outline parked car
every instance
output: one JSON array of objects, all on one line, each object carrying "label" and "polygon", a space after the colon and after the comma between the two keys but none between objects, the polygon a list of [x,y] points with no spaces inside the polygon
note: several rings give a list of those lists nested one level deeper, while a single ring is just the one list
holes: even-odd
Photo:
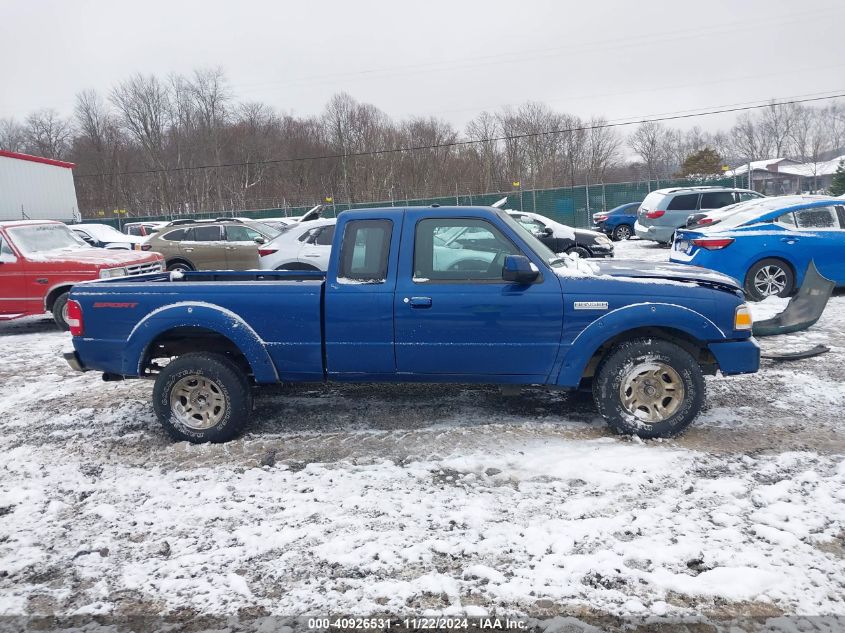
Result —
[{"label": "parked car", "polygon": [[[74,369],[101,371],[106,379],[154,377],[153,406],[158,418],[173,438],[195,442],[221,442],[237,436],[253,415],[253,385],[319,381],[492,383],[506,385],[540,384],[571,389],[590,384],[598,411],[615,431],[649,437],[673,436],[688,426],[704,406],[704,375],[754,373],[759,367],[759,347],[751,336],[751,318],[738,284],[727,276],[698,268],[660,263],[587,260],[556,255],[506,212],[488,207],[416,207],[346,211],[338,217],[327,274],[313,271],[190,272],[177,276],[162,274],[139,283],[128,279],[94,283],[73,293],[69,303],[74,351],[64,355]],[[484,260],[476,258],[478,244],[440,241],[454,233],[493,237],[497,247]],[[457,254],[440,259],[446,249]]]},{"label": "parked car", "polygon": [[146,237],[151,235],[169,223],[165,221],[150,221],[146,222],[131,222],[123,224],[123,232],[129,235],[141,237]]},{"label": "parked car", "polygon": [[671,262],[700,266],[721,272],[740,281],[750,299],[759,300],[772,295],[787,297],[800,287],[810,261],[814,261],[819,272],[840,286],[845,284],[845,203],[837,198],[810,196],[787,196],[746,203],[743,208],[712,227],[678,230],[670,257]]},{"label": "parked car", "polygon": [[163,270],[163,260],[159,254],[95,248],[88,244],[61,222],[49,221],[14,221],[0,223],[0,321],[50,312],[59,326],[68,330],[67,299],[69,290],[75,283],[97,279],[139,275]]},{"label": "parked car", "polygon": [[688,217],[695,212],[714,210],[736,203],[764,197],[760,194],[752,190],[710,186],[704,187],[670,188],[656,190],[648,194],[639,207],[637,220],[634,226],[635,234],[642,239],[655,241],[666,244],[672,243],[675,230],[686,225]]},{"label": "parked car", "polygon": [[228,218],[221,218],[216,220],[177,220],[170,223],[148,238],[141,246],[142,250],[156,252],[162,254],[166,262],[167,271],[178,270],[182,271],[220,269],[239,270],[255,269],[259,267],[258,246],[274,238],[279,233],[259,223]]},{"label": "parked car", "polygon": [[336,220],[332,218],[299,223],[288,226],[286,230],[272,240],[258,248],[260,268],[267,270],[314,270],[323,271],[327,270],[334,234]]},{"label": "parked car", "polygon": [[93,223],[89,224],[70,225],[71,230],[81,237],[84,241],[92,246],[100,248],[134,250],[140,250],[140,245],[145,239],[141,237],[122,233],[110,225]]},{"label": "parked car", "polygon": [[614,208],[609,211],[596,213],[592,215],[594,225],[598,231],[610,236],[615,241],[623,241],[628,239],[634,235],[634,227],[637,217],[637,211],[641,203],[637,202],[620,205]]},{"label": "parked car", "polygon": [[602,233],[583,229],[572,228],[535,213],[507,210],[510,215],[519,222],[553,252],[559,254],[575,254],[583,258],[600,258],[613,257],[614,247],[610,239]]}]

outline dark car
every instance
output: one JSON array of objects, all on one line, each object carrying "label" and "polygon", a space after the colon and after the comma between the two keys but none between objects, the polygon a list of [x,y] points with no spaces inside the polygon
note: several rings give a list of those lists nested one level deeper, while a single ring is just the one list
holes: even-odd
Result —
[{"label": "dark car", "polygon": [[546,246],[555,253],[577,253],[581,258],[593,257],[600,258],[613,257],[614,248],[612,242],[604,234],[594,231],[574,228],[561,224],[541,215],[535,213],[507,210],[509,214],[537,237]]},{"label": "dark car", "polygon": [[593,223],[597,230],[608,235],[615,241],[623,241],[628,239],[634,235],[634,224],[637,219],[637,211],[641,202],[622,204],[608,211],[604,211],[593,214]]}]

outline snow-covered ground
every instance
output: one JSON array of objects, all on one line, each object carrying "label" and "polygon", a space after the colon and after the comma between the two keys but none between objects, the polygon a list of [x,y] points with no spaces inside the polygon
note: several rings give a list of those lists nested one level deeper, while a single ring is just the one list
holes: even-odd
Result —
[{"label": "snow-covered ground", "polygon": [[[811,331],[761,341],[765,349],[800,349],[823,342],[832,348],[828,355],[787,364],[765,361],[758,375],[708,379],[709,408],[686,434],[672,441],[645,442],[611,436],[586,396],[531,389],[509,398],[488,387],[371,385],[283,387],[259,393],[253,426],[244,438],[224,445],[198,446],[171,443],[153,417],[150,382],[103,383],[96,374],[75,374],[58,356],[68,341],[45,317],[0,325],[0,614],[327,614],[520,614],[534,616],[572,615],[583,620],[610,615],[845,615],[845,383],[845,296],[839,294]],[[666,260],[668,250],[634,240],[618,246],[617,256]]]}]

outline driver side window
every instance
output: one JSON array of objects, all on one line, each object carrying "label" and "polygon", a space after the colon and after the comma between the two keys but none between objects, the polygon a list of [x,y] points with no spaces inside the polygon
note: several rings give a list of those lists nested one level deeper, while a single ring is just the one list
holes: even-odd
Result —
[{"label": "driver side window", "polygon": [[414,256],[414,281],[418,283],[433,281],[465,282],[470,281],[503,281],[502,270],[505,256],[521,254],[516,246],[495,227],[486,220],[454,218],[421,219],[416,226]]}]

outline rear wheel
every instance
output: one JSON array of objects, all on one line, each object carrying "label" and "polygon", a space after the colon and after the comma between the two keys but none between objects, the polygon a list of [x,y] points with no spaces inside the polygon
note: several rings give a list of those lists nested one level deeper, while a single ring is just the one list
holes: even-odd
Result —
[{"label": "rear wheel", "polygon": [[623,342],[613,349],[599,364],[593,383],[593,396],[597,408],[613,431],[622,434],[632,434],[644,438],[671,437],[685,430],[699,414],[704,403],[705,389],[703,374],[698,363],[686,350],[671,342],[658,339],[642,338]]},{"label": "rear wheel", "polygon": [[633,235],[633,231],[630,226],[625,224],[621,224],[616,227],[613,231],[612,236],[613,240],[618,241],[624,241],[629,239]]},{"label": "rear wheel", "polygon": [[195,443],[225,442],[239,435],[249,420],[252,409],[252,395],[250,385],[244,372],[225,356],[211,353],[190,353],[181,356],[167,365],[157,377],[153,392],[154,410],[161,423],[173,439]]},{"label": "rear wheel", "polygon": [[794,291],[795,279],[791,267],[782,260],[775,258],[767,258],[753,265],[747,273],[744,284],[745,291],[748,298],[755,301],[760,301],[770,296],[787,297]]},{"label": "rear wheel", "polygon": [[52,311],[54,320],[60,329],[67,332],[70,328],[68,323],[67,306],[69,296],[69,292],[64,292],[56,298],[53,304]]}]

